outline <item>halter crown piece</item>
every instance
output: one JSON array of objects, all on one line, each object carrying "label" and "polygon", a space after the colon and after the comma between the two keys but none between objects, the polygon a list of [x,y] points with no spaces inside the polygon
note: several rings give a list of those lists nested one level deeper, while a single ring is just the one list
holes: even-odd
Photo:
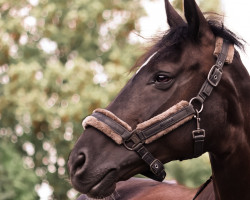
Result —
[{"label": "halter crown piece", "polygon": [[[128,150],[134,151],[150,166],[150,171],[143,174],[155,180],[160,181],[164,180],[166,173],[163,164],[157,159],[145,148],[144,144],[148,144],[168,133],[194,118],[196,119],[197,125],[197,129],[192,132],[194,143],[194,157],[197,157],[204,153],[203,150],[203,146],[205,138],[205,130],[200,128],[200,119],[199,115],[203,108],[203,104],[205,100],[211,93],[214,87],[218,85],[222,76],[222,69],[225,62],[229,64],[232,62],[234,51],[234,47],[227,41],[217,37],[215,47],[214,55],[217,56],[217,60],[210,70],[206,80],[203,84],[197,96],[191,99],[189,102],[185,101],[181,101],[162,113],[142,123],[138,124],[134,130],[125,122],[109,111],[105,109],[97,109],[89,116],[84,119],[82,124],[85,129],[88,125],[94,127],[104,133],[119,145],[123,144]],[[200,108],[196,109],[192,102],[197,102],[200,104]]]}]

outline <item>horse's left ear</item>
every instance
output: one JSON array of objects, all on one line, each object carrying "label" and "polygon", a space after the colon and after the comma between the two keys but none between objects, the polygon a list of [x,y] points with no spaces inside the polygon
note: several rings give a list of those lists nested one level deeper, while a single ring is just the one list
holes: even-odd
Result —
[{"label": "horse's left ear", "polygon": [[194,40],[198,40],[204,38],[202,37],[206,37],[206,39],[213,39],[214,37],[212,32],[210,28],[208,23],[203,14],[196,3],[195,0],[184,0],[184,9],[185,17],[188,23],[189,31]]}]

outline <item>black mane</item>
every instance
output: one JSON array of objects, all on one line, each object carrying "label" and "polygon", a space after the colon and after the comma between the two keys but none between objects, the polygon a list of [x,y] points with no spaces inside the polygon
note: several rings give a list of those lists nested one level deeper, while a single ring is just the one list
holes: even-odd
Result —
[{"label": "black mane", "polygon": [[[183,26],[179,26],[179,27],[172,28],[165,32],[162,36],[158,37],[157,41],[155,43],[145,54],[140,57],[136,63],[132,68],[132,70],[136,69],[137,68],[143,64],[151,55],[157,51],[159,52],[158,55],[153,58],[151,62],[153,62],[159,59],[159,57],[165,57],[166,55],[171,53],[175,51],[178,45],[186,39],[190,37],[187,24]],[[222,37],[222,38],[227,40],[231,43],[237,46],[240,50],[244,50],[244,45],[245,41],[234,33],[225,27],[223,22],[219,20],[215,19],[207,19],[208,23],[214,35],[217,36]]]},{"label": "black mane", "polygon": [[238,49],[244,50],[244,44],[242,43],[246,42],[241,38],[239,37],[234,33],[225,27],[223,23],[217,20],[208,20],[208,24],[209,24],[211,29],[215,36],[219,36],[227,40],[231,43],[240,48]]}]

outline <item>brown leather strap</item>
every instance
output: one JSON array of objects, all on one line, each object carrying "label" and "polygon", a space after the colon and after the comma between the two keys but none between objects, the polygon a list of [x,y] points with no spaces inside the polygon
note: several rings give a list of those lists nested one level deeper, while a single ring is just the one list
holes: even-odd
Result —
[{"label": "brown leather strap", "polygon": [[108,117],[102,113],[97,112],[93,112],[91,116],[92,116],[106,124],[116,133],[121,136],[123,140],[126,140],[130,138],[132,133],[132,132],[129,131],[119,123],[109,117]]},{"label": "brown leather strap", "polygon": [[[166,172],[165,171],[164,166],[159,160],[154,158],[152,154],[141,144],[141,145],[136,148],[135,150],[139,155],[150,167],[150,171],[144,173],[144,175],[145,175],[153,179],[158,181],[162,181],[164,180],[166,176]],[[152,173],[149,172],[151,171]]]},{"label": "brown leather strap", "polygon": [[194,158],[201,156],[204,152],[203,148],[205,139],[205,132],[202,128],[200,132],[199,130],[194,137],[194,133],[193,135],[194,145],[194,152],[193,154]]},{"label": "brown leather strap", "polygon": [[189,105],[164,119],[163,120],[148,127],[136,134],[142,139],[145,140],[170,127],[182,120],[195,113],[195,111],[192,105]]},{"label": "brown leather strap", "polygon": [[211,93],[214,87],[216,87],[219,83],[221,79],[222,75],[222,70],[228,53],[229,45],[228,41],[224,40],[223,43],[222,50],[218,57],[216,62],[214,66],[211,68],[209,73],[207,79],[202,86],[197,96],[198,99],[203,103],[208,96],[210,96]]}]

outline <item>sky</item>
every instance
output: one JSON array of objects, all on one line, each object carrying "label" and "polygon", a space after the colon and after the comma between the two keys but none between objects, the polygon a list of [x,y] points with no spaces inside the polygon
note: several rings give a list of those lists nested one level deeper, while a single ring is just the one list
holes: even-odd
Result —
[{"label": "sky", "polygon": [[[222,11],[225,16],[225,24],[228,28],[239,36],[243,38],[248,44],[245,45],[245,52],[240,51],[241,58],[243,63],[250,73],[250,15],[250,0],[221,0],[222,6]],[[144,38],[149,38],[153,36],[158,33],[167,29],[165,9],[164,0],[158,0],[152,1],[148,0],[144,0],[143,5],[149,17],[144,17],[140,20],[141,30],[141,36],[146,37]]]}]

